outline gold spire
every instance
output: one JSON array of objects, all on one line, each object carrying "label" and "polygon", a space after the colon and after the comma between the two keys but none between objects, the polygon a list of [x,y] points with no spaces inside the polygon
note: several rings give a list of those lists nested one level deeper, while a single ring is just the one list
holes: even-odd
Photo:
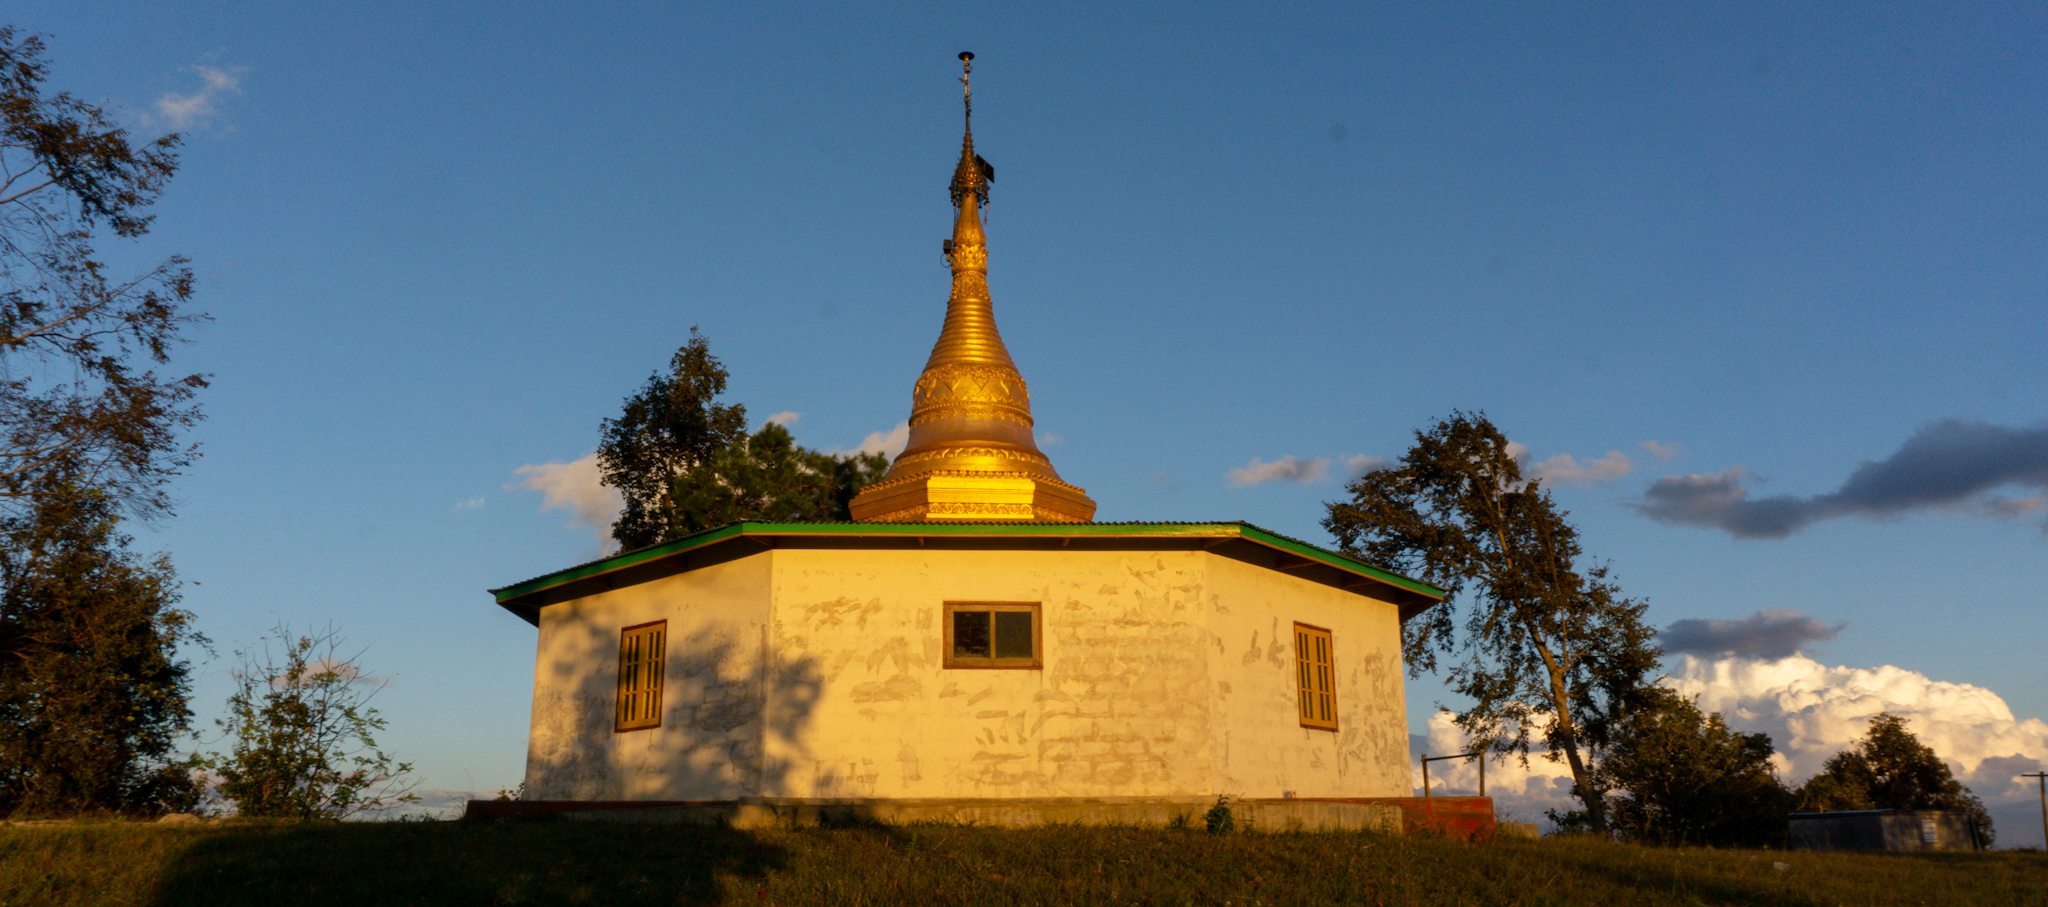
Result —
[{"label": "gold spire", "polygon": [[967,119],[960,158],[949,189],[958,212],[952,238],[943,247],[953,278],[943,329],[914,388],[908,444],[883,480],[860,491],[851,503],[853,518],[864,521],[1018,521],[1088,522],[1097,507],[1082,489],[1061,481],[1047,457],[1035,446],[1027,387],[996,330],[986,279],[987,248],[979,208],[985,205],[994,170],[974,152],[971,131],[971,53],[961,53]]}]

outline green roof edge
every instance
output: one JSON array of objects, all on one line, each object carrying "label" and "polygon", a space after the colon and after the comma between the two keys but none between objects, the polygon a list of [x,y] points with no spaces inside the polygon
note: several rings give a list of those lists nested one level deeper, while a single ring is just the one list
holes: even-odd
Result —
[{"label": "green roof edge", "polygon": [[743,535],[1020,537],[1024,536],[1175,537],[1242,538],[1361,575],[1426,597],[1443,600],[1447,593],[1434,586],[1393,573],[1352,558],[1276,534],[1246,523],[1087,523],[1065,524],[1029,523],[1002,524],[982,523],[790,523],[740,522],[665,543],[612,556],[489,591],[501,604],[545,589],[653,561]]}]

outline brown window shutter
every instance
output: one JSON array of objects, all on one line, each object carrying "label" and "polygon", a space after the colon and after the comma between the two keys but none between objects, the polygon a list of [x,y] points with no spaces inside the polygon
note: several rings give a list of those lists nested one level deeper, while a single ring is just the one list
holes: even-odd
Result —
[{"label": "brown window shutter", "polygon": [[1329,630],[1298,623],[1294,625],[1300,724],[1304,727],[1334,730],[1338,728],[1334,689],[1334,662],[1332,634]]}]

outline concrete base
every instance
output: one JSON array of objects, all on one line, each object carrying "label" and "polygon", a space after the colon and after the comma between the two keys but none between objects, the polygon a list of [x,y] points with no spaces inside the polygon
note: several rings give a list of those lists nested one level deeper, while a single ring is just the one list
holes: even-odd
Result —
[{"label": "concrete base", "polygon": [[[1131,798],[955,799],[822,799],[744,798],[732,801],[470,801],[464,819],[473,820],[550,816],[573,820],[647,822],[757,829],[875,824],[898,825],[933,823],[1012,827],[1052,825],[1110,825],[1148,827],[1205,827],[1205,814],[1217,802],[1209,798]],[[1259,832],[1368,831],[1398,835],[1402,828],[1402,809],[1390,804],[1281,799],[1277,800],[1238,800],[1228,803],[1237,830]]]}]

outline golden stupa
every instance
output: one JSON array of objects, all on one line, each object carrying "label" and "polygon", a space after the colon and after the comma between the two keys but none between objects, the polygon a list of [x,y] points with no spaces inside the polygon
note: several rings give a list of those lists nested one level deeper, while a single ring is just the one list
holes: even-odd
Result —
[{"label": "golden stupa", "polygon": [[861,490],[850,504],[853,518],[860,521],[1006,521],[1089,522],[1097,506],[1082,489],[1062,481],[1034,441],[1028,389],[997,332],[987,282],[987,249],[979,209],[986,204],[992,169],[975,154],[971,132],[971,54],[962,53],[968,122],[961,153],[949,190],[958,212],[952,237],[943,247],[953,278],[943,328],[914,390],[908,443],[884,479]]}]

